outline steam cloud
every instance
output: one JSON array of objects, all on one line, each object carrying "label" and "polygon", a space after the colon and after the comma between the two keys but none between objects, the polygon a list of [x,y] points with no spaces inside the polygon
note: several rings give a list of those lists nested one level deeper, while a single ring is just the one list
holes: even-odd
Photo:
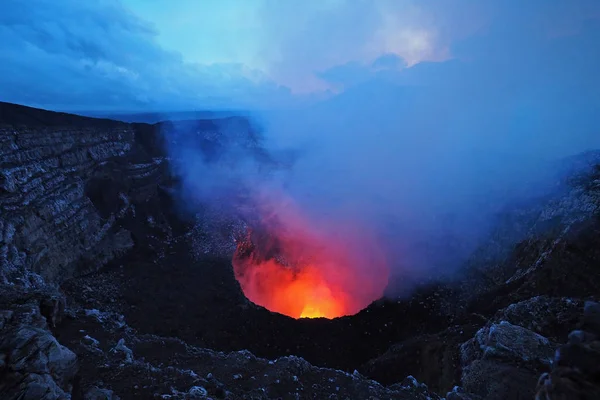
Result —
[{"label": "steam cloud", "polygon": [[[270,175],[258,170],[262,162],[245,146],[231,146],[227,152],[235,162],[217,170],[195,152],[180,146],[171,146],[187,178],[186,192],[212,202],[219,192],[221,201],[230,197],[231,191],[215,190],[215,184],[242,182],[256,193],[284,193],[322,230],[332,232],[337,227],[352,225],[359,231],[374,232],[378,245],[384,249],[392,275],[403,279],[403,290],[424,276],[451,276],[486,234],[496,213],[509,203],[546,193],[555,182],[557,159],[600,146],[600,136],[596,132],[599,116],[597,112],[599,82],[587,62],[559,63],[556,54],[572,55],[574,49],[594,51],[593,61],[600,61],[598,50],[592,50],[577,36],[535,39],[521,45],[518,63],[501,62],[515,56],[509,40],[526,40],[510,36],[507,44],[495,46],[493,53],[483,46],[473,59],[419,64],[410,68],[397,68],[404,62],[388,54],[371,64],[341,66],[320,76],[338,83],[343,75],[344,90],[337,96],[310,106],[283,111],[253,112],[252,119],[260,123],[263,136],[260,143],[274,159],[292,149],[296,155],[289,169],[274,169]],[[598,27],[585,27],[587,37],[598,36]],[[524,49],[548,49],[551,44],[553,52],[540,50],[527,54]],[[372,251],[365,239],[364,253]]]}]

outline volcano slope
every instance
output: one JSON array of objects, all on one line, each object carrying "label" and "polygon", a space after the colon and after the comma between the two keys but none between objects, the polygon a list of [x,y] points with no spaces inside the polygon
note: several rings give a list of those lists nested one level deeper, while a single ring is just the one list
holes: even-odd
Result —
[{"label": "volcano slope", "polygon": [[[171,174],[158,132],[163,125],[130,124],[67,115],[0,103],[1,183],[0,397],[10,399],[188,398],[271,399],[283,398],[414,399],[456,399],[532,399],[537,391],[544,398],[597,398],[599,313],[595,302],[600,291],[600,174],[598,154],[590,153],[564,162],[572,170],[555,195],[510,210],[499,216],[497,228],[473,256],[457,283],[426,282],[409,300],[381,300],[355,315],[336,319],[296,320],[268,311],[247,301],[233,275],[231,257],[236,248],[231,235],[245,228],[245,221],[208,206],[194,216],[177,214],[173,194],[180,182]],[[210,120],[190,122],[212,149],[220,147],[219,123]]]}]

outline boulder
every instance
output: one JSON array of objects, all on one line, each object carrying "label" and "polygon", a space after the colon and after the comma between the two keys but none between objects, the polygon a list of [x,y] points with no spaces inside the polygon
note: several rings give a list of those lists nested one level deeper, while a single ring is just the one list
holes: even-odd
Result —
[{"label": "boulder", "polygon": [[591,400],[600,398],[600,303],[588,301],[584,307],[582,328],[586,330],[575,330],[569,336],[568,342],[558,348],[554,357],[552,370],[548,373],[542,374],[538,382],[536,400],[561,400],[566,399]]},{"label": "boulder", "polygon": [[[12,309],[0,310],[0,372],[3,378],[0,382],[0,399],[34,399],[53,400],[70,398],[69,392],[70,384],[78,369],[77,356],[71,350],[60,344],[48,329],[49,325],[53,325],[62,318],[64,299],[60,294],[52,291],[30,292],[26,289],[19,290],[14,287],[0,287],[0,306],[7,307],[8,296],[13,301]],[[46,316],[42,315],[42,310]]]}]

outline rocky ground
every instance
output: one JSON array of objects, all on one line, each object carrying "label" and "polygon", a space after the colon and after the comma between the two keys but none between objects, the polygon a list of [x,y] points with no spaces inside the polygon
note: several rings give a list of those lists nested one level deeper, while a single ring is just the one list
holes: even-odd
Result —
[{"label": "rocky ground", "polygon": [[[0,291],[0,399],[226,398],[231,399],[533,399],[600,399],[600,305],[600,176],[600,157],[594,152],[568,162],[571,169],[555,194],[534,203],[516,206],[499,216],[497,228],[472,257],[463,275],[454,283],[425,282],[410,299],[378,301],[357,315],[331,320],[294,320],[248,303],[234,278],[230,262],[235,231],[244,229],[242,221],[211,208],[191,219],[175,214],[170,190],[178,184],[168,171],[155,126],[92,120],[0,104],[2,157]],[[218,126],[210,121],[197,128],[219,141]]]},{"label": "rocky ground", "polygon": [[425,399],[432,398],[426,387],[410,377],[398,384],[386,387],[359,374],[315,367],[301,358],[293,356],[281,357],[271,361],[257,357],[247,351],[225,353],[193,346],[177,338],[140,333],[129,326],[123,315],[115,312],[84,308],[75,303],[65,308],[65,299],[61,294],[51,291],[23,291],[8,289],[2,292],[2,307],[11,309],[2,312],[2,339],[0,346],[2,354],[0,394],[6,399],[65,399],[69,392],[73,399],[159,398],[170,399],[220,398],[225,399],[293,399],[304,398]]}]

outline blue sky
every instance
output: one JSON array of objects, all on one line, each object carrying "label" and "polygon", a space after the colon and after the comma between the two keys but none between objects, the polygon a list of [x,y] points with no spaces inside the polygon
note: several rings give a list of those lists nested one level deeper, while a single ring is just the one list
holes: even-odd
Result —
[{"label": "blue sky", "polygon": [[[571,85],[596,79],[590,68],[580,75],[581,61],[571,59],[577,52],[589,62],[597,62],[597,52],[594,48],[600,5],[596,0],[420,0],[27,0],[3,0],[0,4],[0,100],[64,109],[132,109],[214,107],[276,107],[314,101],[346,90],[359,83],[384,76],[403,84],[447,84],[456,79],[472,86],[521,79],[565,79],[558,84]],[[543,71],[544,63],[554,63],[552,71]]]}]

